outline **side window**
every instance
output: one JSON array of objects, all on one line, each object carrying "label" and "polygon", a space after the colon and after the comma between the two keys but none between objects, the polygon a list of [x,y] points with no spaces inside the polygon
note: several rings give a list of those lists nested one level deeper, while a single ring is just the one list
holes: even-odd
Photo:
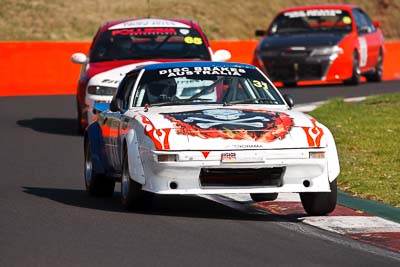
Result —
[{"label": "side window", "polygon": [[356,25],[357,29],[357,32],[360,34],[370,33],[375,31],[376,30],[372,22],[368,16],[360,9],[353,9],[353,12]]},{"label": "side window", "polygon": [[358,32],[361,27],[361,20],[359,11],[357,9],[353,9],[353,13],[352,11],[354,17],[354,21],[357,29]]},{"label": "side window", "polygon": [[365,24],[366,24],[369,30],[368,32],[372,32],[376,31],[375,25],[374,27],[372,20],[368,17],[368,15],[361,10],[360,9],[360,14],[364,23]]},{"label": "side window", "polygon": [[122,106],[123,110],[127,110],[128,108],[129,102],[129,98],[133,87],[135,83],[138,76],[138,74],[136,73],[132,75],[131,75],[125,79],[124,79],[123,83],[121,83],[117,93],[115,97],[116,99],[120,99],[122,103]]},{"label": "side window", "polygon": [[137,73],[129,77],[126,84],[123,89],[122,95],[122,99],[123,105],[124,110],[127,110],[129,107],[129,99],[134,85],[138,77],[138,75]]}]

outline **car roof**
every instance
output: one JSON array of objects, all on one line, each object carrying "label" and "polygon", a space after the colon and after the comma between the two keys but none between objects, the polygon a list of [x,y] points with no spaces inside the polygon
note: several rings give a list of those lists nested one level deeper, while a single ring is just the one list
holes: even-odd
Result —
[{"label": "car roof", "polygon": [[252,65],[248,64],[232,62],[226,62],[204,61],[185,61],[183,62],[174,62],[160,63],[144,65],[136,69],[136,71],[141,69],[150,70],[166,69],[171,68],[197,67],[218,67],[235,68],[239,68],[256,69],[256,67]]},{"label": "car roof", "polygon": [[292,7],[287,8],[280,11],[279,13],[283,13],[288,12],[301,10],[320,9],[338,9],[345,10],[349,11],[354,8],[357,8],[357,6],[349,4],[322,4],[320,5],[308,5]]}]

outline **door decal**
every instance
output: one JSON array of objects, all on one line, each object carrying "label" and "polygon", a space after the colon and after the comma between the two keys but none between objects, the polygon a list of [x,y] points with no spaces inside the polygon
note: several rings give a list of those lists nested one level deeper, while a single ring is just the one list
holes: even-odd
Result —
[{"label": "door decal", "polygon": [[313,125],[313,127],[302,127],[307,137],[307,140],[310,147],[320,147],[321,139],[324,134],[323,129],[317,126],[316,123],[317,123],[315,119],[311,119],[311,121]]},{"label": "door decal", "polygon": [[149,119],[143,116],[142,120],[144,127],[144,133],[153,141],[154,145],[157,150],[168,150],[170,149],[169,140],[169,136],[171,129],[156,129]]},{"label": "door decal", "polygon": [[359,40],[360,54],[360,59],[359,66],[362,67],[366,66],[367,62],[368,54],[368,47],[367,42],[365,38],[366,37],[359,37],[358,40]]}]

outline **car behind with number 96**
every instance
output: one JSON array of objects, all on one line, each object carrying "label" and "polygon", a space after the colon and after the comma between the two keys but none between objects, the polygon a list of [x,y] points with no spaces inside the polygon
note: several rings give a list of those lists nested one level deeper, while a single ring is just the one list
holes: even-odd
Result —
[{"label": "car behind with number 96", "polygon": [[96,121],[89,125],[84,135],[85,167],[85,186],[90,194],[112,196],[116,182],[120,182],[122,203],[128,209],[149,205],[154,194],[223,194],[227,193],[250,194],[254,201],[275,200],[279,193],[288,192],[299,193],[305,210],[311,215],[323,215],[333,211],[336,204],[336,179],[339,173],[339,163],[334,139],[329,129],[308,115],[292,110],[293,100],[289,95],[282,95],[259,68],[246,64],[215,62],[178,62],[146,65],[129,72],[121,82],[111,103],[94,105],[99,114]]}]

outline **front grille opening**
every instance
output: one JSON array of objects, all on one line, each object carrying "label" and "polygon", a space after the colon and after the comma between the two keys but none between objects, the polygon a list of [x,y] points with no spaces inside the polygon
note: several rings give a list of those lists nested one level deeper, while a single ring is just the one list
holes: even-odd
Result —
[{"label": "front grille opening", "polygon": [[300,79],[320,79],[322,75],[322,69],[320,64],[304,64],[299,66],[298,73],[297,73]]},{"label": "front grille opening", "polygon": [[285,171],[285,167],[274,167],[272,168],[242,168],[238,169],[226,168],[202,168],[200,174],[200,183],[202,187],[259,187],[268,186],[279,187],[283,185],[282,178]]},{"label": "front grille opening", "polygon": [[290,63],[286,64],[277,64],[274,62],[264,62],[265,66],[270,78],[275,81],[287,81],[308,80],[321,79],[324,74],[327,67],[323,64],[298,64],[297,69],[295,69],[294,64]]}]

